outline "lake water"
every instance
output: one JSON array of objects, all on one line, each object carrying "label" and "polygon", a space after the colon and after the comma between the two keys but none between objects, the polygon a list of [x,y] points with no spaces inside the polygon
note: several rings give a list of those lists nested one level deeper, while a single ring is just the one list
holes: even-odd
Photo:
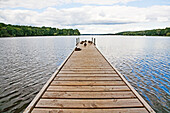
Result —
[{"label": "lake water", "polygon": [[[10,113],[14,113],[23,112],[23,111],[43,86],[53,73],[75,47],[75,38],[78,37],[70,36],[62,36],[60,37],[29,37],[7,38],[0,38],[0,112]],[[166,37],[145,37],[135,36],[131,37],[119,36],[94,36],[92,37],[96,37],[96,42],[99,49],[114,67],[116,67],[125,77],[138,92],[151,106],[156,112],[161,113],[166,113],[170,112],[170,38]],[[91,39],[92,36],[86,36],[81,36],[81,40],[87,39]]]}]

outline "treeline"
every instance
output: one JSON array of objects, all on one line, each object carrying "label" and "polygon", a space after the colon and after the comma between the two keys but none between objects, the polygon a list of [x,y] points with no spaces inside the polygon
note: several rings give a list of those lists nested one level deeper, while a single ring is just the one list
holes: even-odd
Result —
[{"label": "treeline", "polygon": [[78,29],[62,29],[47,27],[39,27],[25,26],[15,25],[0,23],[0,37],[9,37],[24,36],[58,36],[73,35],[80,35],[80,33]]},{"label": "treeline", "polygon": [[137,35],[142,36],[146,36],[144,35],[149,36],[170,36],[170,27],[168,27],[164,29],[157,29],[151,30],[137,31],[130,31],[117,33],[114,35],[125,35],[136,36]]}]

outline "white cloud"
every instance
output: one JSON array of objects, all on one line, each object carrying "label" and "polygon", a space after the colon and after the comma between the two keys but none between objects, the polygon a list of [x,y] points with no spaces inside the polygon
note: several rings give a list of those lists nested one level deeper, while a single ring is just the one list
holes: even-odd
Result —
[{"label": "white cloud", "polygon": [[49,7],[62,5],[62,4],[70,2],[70,0],[0,0],[0,8],[17,8],[19,7],[33,9],[38,9],[45,8]]},{"label": "white cloud", "polygon": [[164,22],[168,21],[168,18],[166,17],[157,17],[157,20],[160,22]]},{"label": "white cloud", "polygon": [[119,31],[130,30],[136,30],[153,28],[160,27],[166,27],[170,26],[170,16],[169,14],[170,10],[170,6],[154,6],[146,8],[142,8],[123,6],[114,5],[112,6],[85,6],[77,8],[59,9],[57,9],[50,7],[46,9],[42,12],[38,12],[30,10],[18,10],[0,9],[0,21],[6,23],[15,24],[28,25],[43,26],[47,26],[63,28],[76,28],[80,29],[81,33],[111,33]]},{"label": "white cloud", "polygon": [[147,23],[148,22],[144,23],[135,23],[131,24],[117,25],[112,26],[104,25],[95,25],[87,26],[89,25],[81,26],[82,25],[77,26],[81,32],[82,33],[87,34],[91,33],[92,34],[96,34],[100,33],[98,34],[111,33],[116,33],[124,31],[131,31],[146,30],[154,29],[163,28],[167,27],[169,25],[170,27],[170,22],[165,22],[161,23],[155,22],[151,22]]},{"label": "white cloud", "polygon": [[50,7],[56,7],[62,5],[76,3],[87,4],[102,5],[110,5],[118,3],[122,3],[125,4],[132,1],[139,1],[137,0],[0,0],[0,8],[18,8],[18,7],[33,9],[40,9]]},{"label": "white cloud", "polygon": [[136,1],[140,1],[138,0],[73,0],[73,2],[78,3],[85,4],[89,4],[102,5],[109,5],[118,3],[122,3],[125,4],[129,2]]}]

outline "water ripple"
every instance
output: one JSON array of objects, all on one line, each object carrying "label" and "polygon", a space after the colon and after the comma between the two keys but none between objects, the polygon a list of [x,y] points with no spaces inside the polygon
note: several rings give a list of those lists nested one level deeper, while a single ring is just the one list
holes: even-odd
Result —
[{"label": "water ripple", "polygon": [[[47,39],[42,38],[36,39],[38,38],[13,38],[13,40],[7,39],[0,39],[0,112],[11,113],[17,113],[21,112],[27,107],[30,102],[35,96],[57,68],[71,51],[73,49],[74,45],[74,38],[66,39],[61,38],[57,38],[53,37],[55,38],[45,38]],[[61,44],[65,43],[66,45],[64,46]]]},{"label": "water ripple", "polygon": [[[97,45],[99,48],[110,62],[120,71],[131,84],[139,93],[152,107],[156,112],[161,113],[169,113],[170,111],[170,62],[169,64],[170,58],[170,53],[169,49],[170,47],[169,42],[170,44],[170,38],[150,38],[144,39],[146,38],[140,38],[140,40],[137,40],[137,38],[127,38],[129,39],[118,37],[120,38],[106,38],[104,41],[102,38],[102,42],[98,39]],[[142,41],[147,42],[147,44],[145,44],[141,45]],[[134,41],[135,45],[135,46],[131,43],[129,42]],[[156,45],[160,42],[159,46]],[[108,43],[104,45],[103,43]],[[115,52],[110,52],[110,51],[114,51]]]}]

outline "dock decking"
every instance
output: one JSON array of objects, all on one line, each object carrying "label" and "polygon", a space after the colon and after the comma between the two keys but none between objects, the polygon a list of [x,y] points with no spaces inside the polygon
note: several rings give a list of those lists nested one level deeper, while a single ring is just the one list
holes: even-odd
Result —
[{"label": "dock decking", "polygon": [[81,51],[73,51],[70,55],[59,68],[52,76],[37,95],[23,113],[51,113],[55,112],[60,113],[155,113],[154,111],[147,103],[134,89],[120,73],[114,68],[112,66],[105,58],[95,46],[96,45],[87,42],[87,46],[82,45],[84,44],[79,44],[78,47],[81,48]]}]

